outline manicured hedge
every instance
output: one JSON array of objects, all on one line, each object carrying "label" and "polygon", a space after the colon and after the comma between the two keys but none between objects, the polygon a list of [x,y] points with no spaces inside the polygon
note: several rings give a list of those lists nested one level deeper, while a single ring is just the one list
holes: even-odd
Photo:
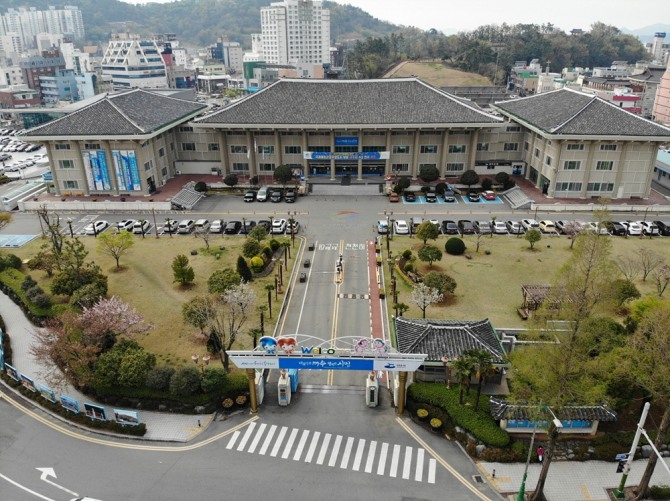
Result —
[{"label": "manicured hedge", "polygon": [[495,447],[506,447],[510,442],[510,435],[498,426],[488,412],[488,397],[482,396],[480,402],[479,410],[475,412],[474,407],[459,404],[459,392],[457,387],[450,390],[446,389],[444,385],[432,383],[414,383],[408,389],[408,397],[418,402],[424,402],[443,409],[448,414],[455,424],[468,431],[484,444]]},{"label": "manicured hedge", "polygon": [[21,286],[25,279],[25,274],[13,268],[8,268],[0,273],[0,289],[10,297],[24,312],[31,322],[40,324],[46,319],[57,314],[61,310],[53,307],[41,308],[32,303],[28,298]]}]

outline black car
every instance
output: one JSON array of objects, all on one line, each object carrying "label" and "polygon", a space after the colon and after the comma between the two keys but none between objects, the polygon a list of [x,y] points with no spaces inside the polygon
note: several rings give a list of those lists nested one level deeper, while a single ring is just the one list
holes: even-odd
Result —
[{"label": "black car", "polygon": [[285,195],[285,202],[288,203],[294,203],[296,199],[296,194],[295,190],[288,190]]},{"label": "black car", "polygon": [[282,192],[278,190],[271,192],[270,200],[271,202],[276,203],[281,202],[282,198]]},{"label": "black car", "polygon": [[251,191],[247,191],[244,196],[244,202],[254,202],[256,198],[256,193],[257,192],[249,190]]},{"label": "black car", "polygon": [[475,233],[475,229],[471,221],[467,220],[459,220],[458,222],[458,226],[462,235],[470,234],[474,234]]},{"label": "black car", "polygon": [[618,222],[608,222],[607,225],[608,230],[611,235],[621,236],[625,236],[626,234],[626,227],[620,223]]},{"label": "black car", "polygon": [[263,227],[269,234],[272,224],[270,220],[260,220],[257,222],[257,226]]},{"label": "black car", "polygon": [[416,201],[416,197],[415,193],[411,192],[405,192],[404,194],[404,198],[406,202],[414,202]]},{"label": "black car", "polygon": [[659,231],[660,234],[666,236],[670,236],[670,221],[653,221],[653,225],[654,224],[658,227]]},{"label": "black car", "polygon": [[443,195],[444,201],[450,203],[452,203],[456,201],[455,194],[452,190],[446,190]]},{"label": "black car", "polygon": [[455,221],[449,220],[444,220],[441,225],[442,227],[442,232],[445,234],[450,234],[454,235],[459,234],[459,230],[458,226]]},{"label": "black car", "polygon": [[427,192],[425,195],[425,198],[426,202],[430,203],[434,203],[437,202],[437,198],[435,193],[431,192]]},{"label": "black car", "polygon": [[242,222],[240,221],[230,221],[226,226],[224,230],[224,233],[230,235],[238,234],[242,226]]},{"label": "black car", "polygon": [[249,221],[245,221],[241,227],[239,234],[249,234],[254,227],[258,224],[254,221],[247,220]]},{"label": "black car", "polygon": [[479,193],[475,192],[470,192],[468,195],[468,200],[471,202],[478,202],[480,201],[480,197]]}]

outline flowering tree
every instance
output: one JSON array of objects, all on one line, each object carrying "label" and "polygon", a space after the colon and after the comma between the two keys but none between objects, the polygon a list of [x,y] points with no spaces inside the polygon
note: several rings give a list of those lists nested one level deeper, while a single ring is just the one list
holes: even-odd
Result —
[{"label": "flowering tree", "polygon": [[423,314],[423,318],[426,318],[426,308],[432,304],[442,302],[443,296],[437,289],[429,287],[422,283],[414,287],[411,293],[411,301],[419,307]]}]

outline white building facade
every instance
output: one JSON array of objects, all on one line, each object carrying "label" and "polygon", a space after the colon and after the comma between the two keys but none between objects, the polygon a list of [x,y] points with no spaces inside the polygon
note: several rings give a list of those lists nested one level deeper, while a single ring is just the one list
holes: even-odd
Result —
[{"label": "white building facade", "polygon": [[101,63],[102,73],[112,76],[114,90],[134,88],[167,88],[168,84],[166,67],[158,47],[154,41],[148,40],[141,40],[137,35],[125,35],[111,40]]}]

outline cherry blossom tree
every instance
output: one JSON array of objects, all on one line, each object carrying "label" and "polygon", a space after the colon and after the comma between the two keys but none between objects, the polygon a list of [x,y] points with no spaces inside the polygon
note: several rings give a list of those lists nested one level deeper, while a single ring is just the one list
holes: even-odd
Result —
[{"label": "cherry blossom tree", "polygon": [[422,283],[421,283],[414,287],[411,293],[411,301],[419,307],[423,314],[423,318],[426,318],[426,308],[432,304],[441,302],[443,299],[443,294],[440,293],[438,289],[432,288]]}]

